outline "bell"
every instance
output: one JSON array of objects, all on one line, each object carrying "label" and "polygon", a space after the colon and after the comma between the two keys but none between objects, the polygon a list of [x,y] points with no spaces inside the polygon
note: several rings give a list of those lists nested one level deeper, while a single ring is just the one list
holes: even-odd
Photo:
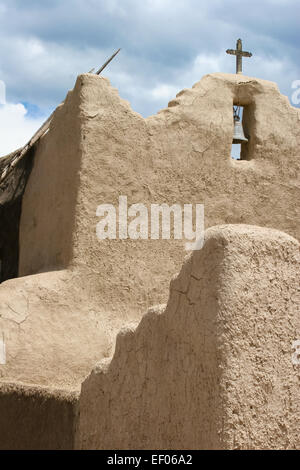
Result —
[{"label": "bell", "polygon": [[234,115],[234,129],[233,140],[233,144],[239,144],[243,143],[248,142],[248,139],[245,137],[242,125],[240,121],[240,117],[238,115]]}]

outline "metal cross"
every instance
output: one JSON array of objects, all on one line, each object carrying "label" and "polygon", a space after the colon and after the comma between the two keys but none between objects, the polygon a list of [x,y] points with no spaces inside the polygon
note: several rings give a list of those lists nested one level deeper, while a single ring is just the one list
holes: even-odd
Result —
[{"label": "metal cross", "polygon": [[238,74],[242,74],[242,57],[251,57],[252,55],[252,53],[251,52],[247,52],[242,50],[242,40],[240,39],[237,40],[236,50],[231,49],[227,49],[226,52],[227,54],[236,55],[236,73]]}]

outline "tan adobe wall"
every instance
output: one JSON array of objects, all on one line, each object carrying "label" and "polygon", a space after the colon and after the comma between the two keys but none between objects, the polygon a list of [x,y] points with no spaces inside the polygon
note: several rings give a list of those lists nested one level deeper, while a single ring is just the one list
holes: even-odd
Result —
[{"label": "tan adobe wall", "polygon": [[0,388],[0,450],[70,450],[74,448],[75,417],[77,408],[78,398],[77,394],[64,391],[49,389],[41,387],[27,386],[23,384],[17,384],[1,383]]},{"label": "tan adobe wall", "polygon": [[152,308],[135,327],[128,327],[118,335],[115,352],[111,361],[101,361],[82,386],[77,443],[79,448],[117,449],[295,449],[300,447],[299,429],[300,409],[299,386],[299,365],[292,363],[292,342],[300,338],[299,294],[300,257],[299,242],[283,233],[268,229],[245,226],[221,226],[207,230],[204,248],[187,258],[179,275],[172,280],[167,308]]},{"label": "tan adobe wall", "polygon": [[[206,76],[190,90],[183,90],[160,114],[144,119],[133,111],[106,79],[90,74],[79,75],[74,89],[55,113],[49,131],[37,145],[33,168],[23,197],[19,239],[20,251],[19,276],[25,276],[0,284],[0,332],[5,335],[7,363],[0,366],[0,375],[5,380],[77,389],[96,361],[112,355],[118,330],[130,321],[138,321],[150,305],[167,302],[169,278],[180,269],[186,252],[182,240],[98,240],[96,236],[96,207],[102,203],[117,203],[119,195],[128,196],[128,205],[139,201],[148,207],[152,203],[205,203],[205,227],[225,223],[246,223],[277,228],[299,239],[299,155],[300,141],[299,110],[290,106],[286,97],[280,94],[275,84],[254,78],[233,75],[215,74]],[[233,128],[232,103],[248,105],[247,131],[251,134],[249,161],[232,161],[230,154]]]},{"label": "tan adobe wall", "polygon": [[[185,255],[182,241],[97,241],[95,227],[99,219],[96,215],[97,205],[104,203],[117,204],[119,195],[128,196],[128,204],[175,203],[205,203],[205,227],[226,223],[244,223],[280,229],[299,239],[299,217],[300,117],[299,110],[290,106],[288,99],[280,94],[276,84],[254,78],[227,74],[214,74],[206,76],[192,88],[181,91],[165,110],[154,116],[144,119],[132,110],[129,104],[122,100],[106,79],[90,74],[80,75],[74,89],[56,113],[49,132],[42,141],[36,155],[34,167],[24,196],[20,233],[20,276],[71,265],[81,270],[83,279],[87,275],[90,289],[101,297],[101,304],[108,310],[116,310],[122,317],[126,308],[139,315],[155,302],[166,302],[169,277],[180,267]],[[235,162],[230,157],[233,130],[232,109],[233,102],[248,105],[246,132],[250,136],[248,161]]]}]

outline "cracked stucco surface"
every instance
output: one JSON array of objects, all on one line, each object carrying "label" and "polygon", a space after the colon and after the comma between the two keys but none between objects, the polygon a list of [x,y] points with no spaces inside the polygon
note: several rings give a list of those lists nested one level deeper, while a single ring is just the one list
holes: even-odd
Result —
[{"label": "cracked stucco surface", "polygon": [[299,285],[300,263],[299,242],[284,233],[252,226],[229,225],[207,229],[204,248],[187,258],[180,273],[171,282],[168,305],[150,309],[140,323],[126,328],[119,333],[113,358],[101,361],[82,385],[77,440],[78,448],[118,449],[299,449],[300,400],[299,395],[300,367],[291,363],[292,343],[300,334],[300,318],[299,314],[300,296]]},{"label": "cracked stucco surface", "polygon": [[[6,380],[71,388],[78,388],[97,360],[111,355],[119,329],[129,322],[140,320],[144,311],[152,305],[167,302],[169,278],[180,269],[185,255],[183,240],[107,240],[99,242],[96,237],[96,207],[103,203],[117,204],[119,195],[128,196],[128,204],[142,203],[149,207],[150,203],[166,204],[205,203],[205,227],[227,223],[245,223],[277,228],[299,239],[299,167],[300,129],[299,110],[290,106],[286,97],[281,96],[275,84],[258,79],[233,75],[215,74],[206,76],[191,89],[182,90],[166,109],[146,119],[135,113],[110,85],[107,79],[89,74],[78,76],[74,90],[69,93],[64,103],[55,112],[49,132],[41,139],[36,149],[34,165],[23,198],[20,228],[20,277],[0,285],[0,331],[5,335],[7,364],[0,367],[0,377]],[[251,161],[234,162],[230,157],[233,127],[232,118],[232,104],[237,101],[249,107],[250,122],[246,124],[251,135]]]}]

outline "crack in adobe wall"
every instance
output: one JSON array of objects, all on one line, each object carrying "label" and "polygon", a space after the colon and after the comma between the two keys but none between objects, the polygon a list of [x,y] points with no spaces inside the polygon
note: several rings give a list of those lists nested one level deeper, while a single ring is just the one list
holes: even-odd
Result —
[{"label": "crack in adobe wall", "polygon": [[[224,449],[281,448],[294,449],[299,446],[297,408],[298,386],[297,368],[293,366],[290,353],[291,343],[300,327],[298,314],[299,296],[296,300],[299,275],[299,242],[283,233],[268,229],[239,225],[215,227],[208,230],[204,248],[186,260],[179,275],[172,279],[167,306],[152,307],[142,319],[139,325],[134,324],[123,329],[118,336],[113,357],[98,364],[83,384],[80,400],[76,441],[76,448],[95,449],[179,449]],[[271,282],[279,272],[281,285]],[[255,284],[248,290],[250,279]],[[257,259],[263,260],[258,268]],[[289,405],[292,398],[294,406]]]}]

